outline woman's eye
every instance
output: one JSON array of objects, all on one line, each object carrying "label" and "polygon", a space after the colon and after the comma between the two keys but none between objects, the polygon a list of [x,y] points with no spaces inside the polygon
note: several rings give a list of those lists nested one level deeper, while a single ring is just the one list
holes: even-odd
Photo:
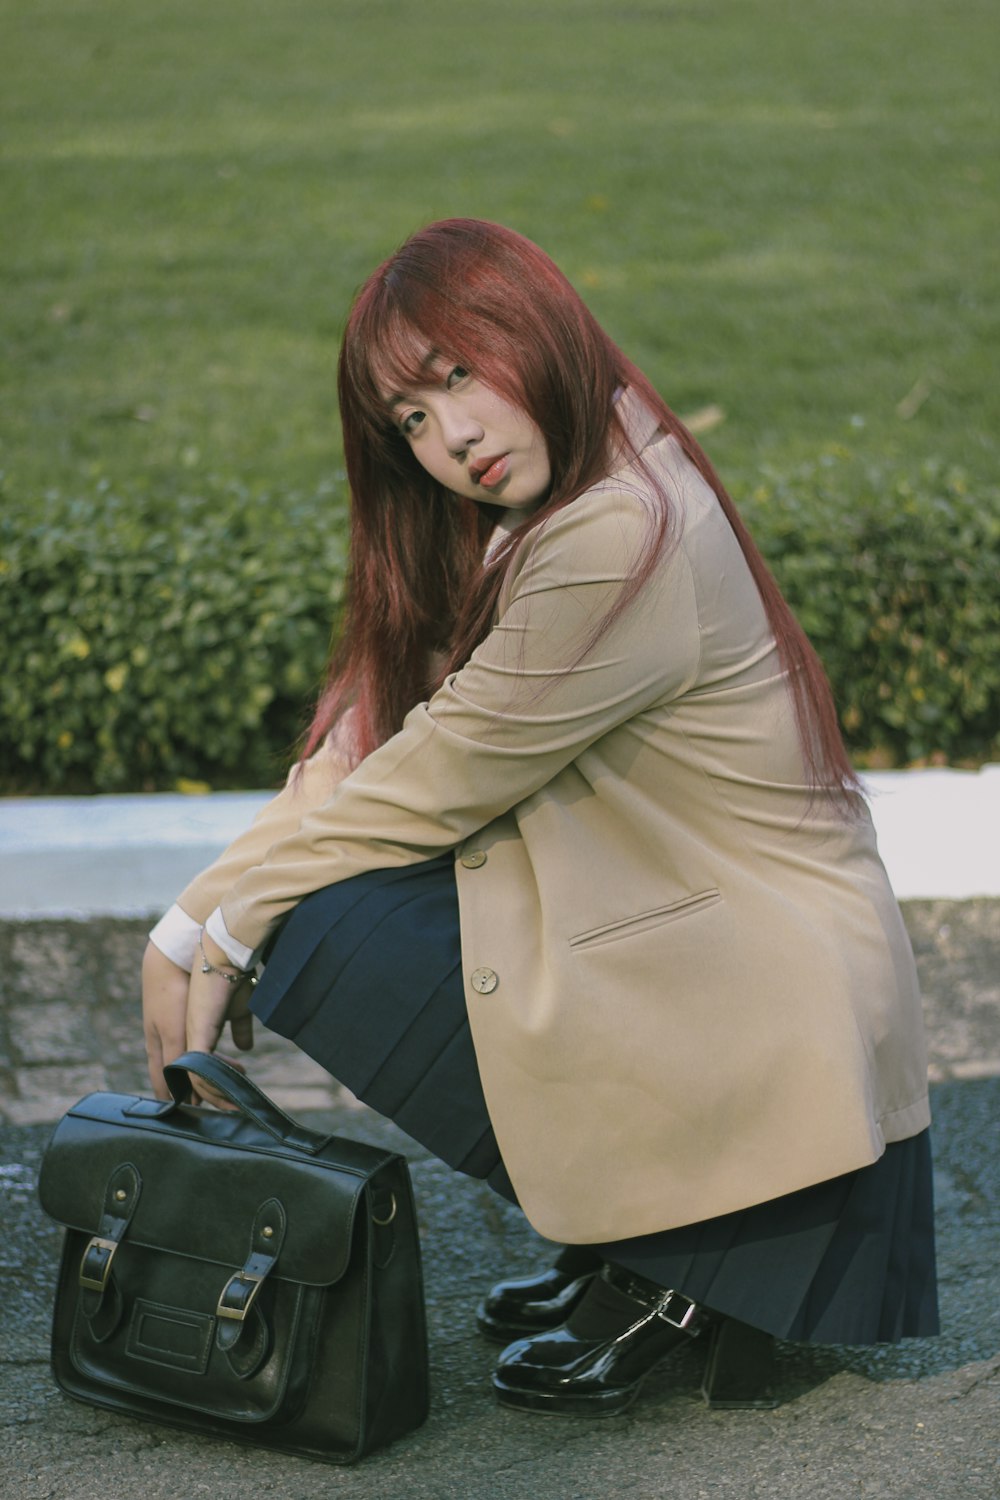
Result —
[{"label": "woman's eye", "polygon": [[461,366],[455,366],[451,370],[447,378],[446,384],[449,389],[468,378],[469,372]]},{"label": "woman's eye", "polygon": [[424,419],[424,413],[421,411],[415,411],[406,415],[402,420],[400,424],[401,433],[406,436],[412,436]]}]

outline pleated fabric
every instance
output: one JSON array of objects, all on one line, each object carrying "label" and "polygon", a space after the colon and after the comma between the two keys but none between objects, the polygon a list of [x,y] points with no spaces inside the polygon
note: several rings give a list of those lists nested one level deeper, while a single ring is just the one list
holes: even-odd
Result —
[{"label": "pleated fabric", "polygon": [[601,1255],[666,1287],[676,1287],[697,1302],[787,1340],[839,1344],[894,1342],[906,1336],[929,1337],[939,1332],[937,1301],[930,1136],[928,1131],[889,1146],[876,1164],[728,1215],[662,1232],[594,1247]]},{"label": "pleated fabric", "polygon": [[[264,1025],[290,1039],[359,1097],[452,1167],[483,1180],[512,1203],[517,1201],[489,1120],[465,1006],[454,868],[450,854],[413,867],[368,872],[315,893],[294,908],[273,945],[251,1007]],[[876,1164],[735,1213],[661,1232],[592,1246],[596,1254],[720,1312],[786,1339],[805,1342],[872,1343],[938,1332],[930,1141],[928,1132],[889,1146]]]},{"label": "pleated fabric", "polygon": [[292,1040],[365,1103],[387,1117],[451,1167],[483,1180],[511,1201],[517,1200],[500,1156],[483,1095],[464,998],[457,900],[452,856],[447,855],[416,866],[367,872],[316,892],[294,908],[271,950],[250,1007],[265,1026]]}]

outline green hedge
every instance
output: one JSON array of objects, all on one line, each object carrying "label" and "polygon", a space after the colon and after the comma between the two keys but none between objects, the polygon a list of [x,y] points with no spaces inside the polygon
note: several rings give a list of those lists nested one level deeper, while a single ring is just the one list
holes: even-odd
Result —
[{"label": "green hedge", "polygon": [[963,473],[930,463],[910,477],[868,465],[845,450],[836,449],[792,475],[766,474],[741,507],[795,612],[820,653],[832,683],[847,741],[859,764],[877,765],[977,761],[1000,757],[1000,487],[971,494]]},{"label": "green hedge", "polygon": [[[49,496],[33,507],[6,502],[0,521],[0,792],[161,789],[201,782],[214,787],[268,785],[280,775],[319,680],[342,591],[345,544],[342,488],[311,496],[254,494],[233,485],[207,483],[194,496],[118,496],[100,485],[86,497]],[[910,478],[879,472],[846,453],[835,452],[792,475],[763,474],[753,492],[739,498],[756,536],[829,670],[850,745],[862,763],[903,764],[922,759],[975,760],[1000,755],[1000,493],[969,495],[961,474],[928,467]]]},{"label": "green hedge", "polygon": [[343,582],[345,542],[342,499],[334,494],[275,497],[217,483],[195,495],[119,497],[103,488],[81,500],[50,495],[30,512],[9,507],[0,520],[0,791],[160,790],[202,781],[214,786],[269,786],[282,772],[322,673]]}]

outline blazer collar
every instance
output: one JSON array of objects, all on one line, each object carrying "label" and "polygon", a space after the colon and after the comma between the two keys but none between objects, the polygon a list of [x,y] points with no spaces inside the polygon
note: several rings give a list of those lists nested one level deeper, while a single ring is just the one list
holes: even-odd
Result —
[{"label": "blazer collar", "polygon": [[[635,454],[641,453],[659,434],[659,418],[632,388],[626,387],[618,398],[617,412],[629,442]],[[633,463],[633,454],[626,449],[616,455],[612,470],[616,473]]]}]

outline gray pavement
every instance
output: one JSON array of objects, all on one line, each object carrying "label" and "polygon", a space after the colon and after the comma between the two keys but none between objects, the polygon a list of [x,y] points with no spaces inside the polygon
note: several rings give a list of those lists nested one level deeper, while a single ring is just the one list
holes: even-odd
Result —
[{"label": "gray pavement", "polygon": [[410,1155],[423,1233],[434,1402],[425,1428],[349,1470],[171,1432],[73,1403],[53,1386],[47,1365],[48,1321],[60,1237],[34,1200],[37,1166],[53,1121],[80,1095],[96,1087],[146,1091],[137,1004],[138,968],[147,922],[132,917],[0,922],[0,1178],[5,1232],[0,1245],[5,1330],[0,1353],[0,1494],[24,1500],[108,1500],[206,1495],[222,1500],[262,1493],[297,1500],[338,1494],[396,1500],[595,1500],[623,1496],[708,1500],[731,1496],[821,1500],[858,1496],[890,1500],[971,1500],[1000,1494],[1000,1290],[997,1125],[1000,1102],[1000,899],[904,902],[925,990],[935,1110],[942,1338],[867,1349],[782,1347],[783,1405],[771,1412],[709,1412],[700,1401],[697,1350],[684,1350],[671,1368],[653,1375],[628,1415],[606,1420],[539,1419],[497,1409],[488,1383],[495,1352],[473,1329],[475,1301],[496,1275],[537,1266],[547,1251],[517,1213],[478,1185],[451,1173],[358,1103],[278,1038],[262,1038],[252,1074],[279,1102],[311,1123],[400,1147]]}]

